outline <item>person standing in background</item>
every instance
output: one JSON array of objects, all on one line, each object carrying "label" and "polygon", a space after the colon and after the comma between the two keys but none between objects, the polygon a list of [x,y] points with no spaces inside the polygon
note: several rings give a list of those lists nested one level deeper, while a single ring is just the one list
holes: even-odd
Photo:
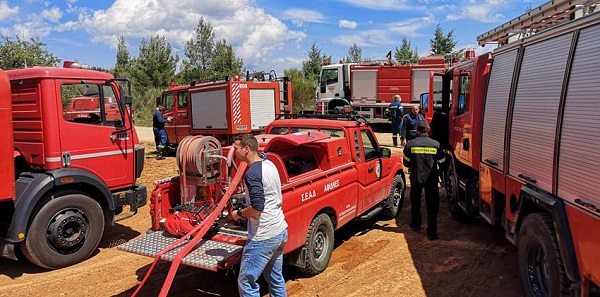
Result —
[{"label": "person standing in background", "polygon": [[398,136],[402,130],[402,120],[404,112],[401,103],[401,96],[397,94],[392,95],[393,101],[386,110],[386,114],[391,122],[392,128],[392,134],[393,146],[396,147],[398,146]]}]

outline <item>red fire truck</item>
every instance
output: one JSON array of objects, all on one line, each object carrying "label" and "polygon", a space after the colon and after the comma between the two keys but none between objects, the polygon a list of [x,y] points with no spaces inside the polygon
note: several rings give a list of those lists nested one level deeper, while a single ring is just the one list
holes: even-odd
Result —
[{"label": "red fire truck", "polygon": [[[327,268],[334,246],[334,231],[354,219],[368,219],[381,212],[386,216],[395,217],[401,208],[404,186],[404,175],[400,156],[391,154],[391,150],[380,146],[371,128],[362,121],[331,120],[310,118],[276,120],[265,129],[268,134],[258,135],[259,149],[278,169],[282,183],[283,209],[288,224],[289,238],[284,251],[289,262],[309,275],[318,274]],[[231,147],[222,148],[214,137],[185,137],[178,149],[178,157],[181,175],[157,181],[150,202],[152,230],[148,235],[119,246],[120,250],[151,256],[158,260],[174,261],[160,296],[166,295],[179,263],[210,270],[228,268],[240,261],[241,252],[248,236],[245,227],[231,220],[227,213],[236,208],[243,192],[236,189],[246,163],[239,164],[239,168],[232,170],[233,181],[229,183],[228,169],[224,165]],[[184,225],[194,230],[190,233],[177,231],[186,229]],[[174,232],[184,236],[179,240],[170,234]],[[172,219],[181,216],[188,218],[180,221]],[[185,240],[191,235],[195,235],[192,241]],[[184,150],[193,152],[192,156]],[[184,213],[196,214],[191,216]]]},{"label": "red fire truck", "polygon": [[256,132],[261,131],[280,114],[284,113],[284,108],[290,108],[292,103],[292,90],[290,81],[285,77],[278,79],[267,79],[263,81],[249,80],[241,81],[235,78],[231,80],[215,82],[210,82],[178,86],[173,83],[163,94],[161,100],[165,105],[164,116],[172,116],[173,121],[165,125],[168,138],[168,146],[173,151],[184,137],[191,135],[210,135],[227,144],[230,137],[235,134]]},{"label": "red fire truck", "polygon": [[371,122],[387,122],[385,115],[385,109],[393,102],[392,95],[397,94],[401,95],[405,113],[409,112],[413,104],[419,104],[421,94],[428,93],[429,75],[431,71],[444,71],[448,66],[445,62],[444,56],[431,56],[420,58],[417,64],[397,65],[389,61],[380,62],[342,63],[322,66],[319,76],[319,85],[317,89],[317,113],[339,113],[344,105],[351,104],[354,111],[366,118]]},{"label": "red fire truck", "polygon": [[[24,255],[34,264],[50,269],[65,267],[85,260],[96,250],[106,225],[112,225],[115,221],[132,215],[146,203],[146,188],[135,184],[143,169],[144,149],[139,146],[137,136],[125,104],[131,105],[131,97],[123,96],[119,83],[128,83],[114,79],[111,74],[81,69],[36,67],[32,68],[0,71],[0,129],[5,145],[1,146],[0,159],[0,247],[1,256],[16,259],[15,248],[20,247]],[[82,116],[71,117],[67,112],[71,102],[94,92],[100,110],[94,109]],[[114,103],[118,113],[112,113],[107,107]]]},{"label": "red fire truck", "polygon": [[479,44],[500,43],[499,47],[490,53],[462,61],[432,79],[428,105],[433,107],[434,92],[440,95],[440,108],[434,112],[431,108],[433,137],[439,140],[448,150],[449,167],[443,173],[450,213],[461,221],[477,215],[485,221],[504,228],[507,239],[518,247],[519,268],[526,296],[598,296],[600,281],[600,202],[596,186],[600,165],[597,150],[600,146],[600,106],[597,101],[600,90],[600,59],[600,13],[594,13],[600,1],[551,1],[513,20],[478,37]]}]

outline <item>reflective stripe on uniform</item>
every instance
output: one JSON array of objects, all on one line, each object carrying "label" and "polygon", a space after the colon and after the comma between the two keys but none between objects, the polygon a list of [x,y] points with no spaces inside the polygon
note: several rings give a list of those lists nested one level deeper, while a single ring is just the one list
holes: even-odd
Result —
[{"label": "reflective stripe on uniform", "polygon": [[443,158],[439,160],[438,159],[438,163],[440,163],[440,164],[445,162],[446,160],[445,156],[444,158]]},{"label": "reflective stripe on uniform", "polygon": [[436,148],[428,147],[411,147],[411,153],[416,154],[433,154],[433,155],[437,154],[437,150]]},{"label": "reflective stripe on uniform", "polygon": [[412,160],[406,156],[403,156],[403,159],[407,161],[408,161]]}]

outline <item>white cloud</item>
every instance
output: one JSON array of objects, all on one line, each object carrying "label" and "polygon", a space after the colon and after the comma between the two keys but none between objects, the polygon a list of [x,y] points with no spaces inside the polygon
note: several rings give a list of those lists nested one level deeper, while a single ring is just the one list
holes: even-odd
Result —
[{"label": "white cloud", "polygon": [[352,21],[348,20],[341,20],[338,22],[338,26],[341,28],[343,28],[356,29],[358,25],[357,22]]},{"label": "white cloud", "polygon": [[481,22],[488,23],[498,22],[506,18],[499,11],[505,8],[508,4],[506,0],[486,0],[481,3],[477,3],[472,1],[466,5],[459,7],[453,7],[451,11],[456,11],[456,14],[448,14],[447,17],[448,20],[454,20],[469,19]]},{"label": "white cloud", "polygon": [[305,9],[293,8],[295,9],[290,9],[286,10],[281,14],[281,18],[285,20],[289,20],[295,25],[299,27],[303,26],[306,23],[325,23],[325,18],[322,14],[318,12],[313,10]]},{"label": "white cloud", "polygon": [[362,47],[369,47],[383,45],[398,44],[402,38],[402,36],[411,37],[418,37],[422,35],[419,31],[435,23],[436,21],[435,16],[430,15],[419,18],[408,19],[401,21],[395,22],[384,25],[385,29],[376,29],[360,31],[353,34],[344,34],[333,38],[332,41],[338,44],[346,46],[351,46],[355,44]]},{"label": "white cloud", "polygon": [[62,13],[60,9],[56,7],[53,7],[55,8],[44,10],[42,11],[39,16],[43,19],[45,19],[51,22],[56,23],[62,18]]},{"label": "white cloud", "polygon": [[357,7],[366,8],[374,10],[406,10],[412,8],[411,2],[407,0],[337,0],[341,2]]},{"label": "white cloud", "polygon": [[19,8],[18,6],[14,7],[10,7],[8,2],[4,1],[0,1],[0,21],[4,21],[8,19],[13,16],[17,15],[19,12]]},{"label": "white cloud", "polygon": [[194,35],[198,22],[201,17],[212,25],[215,35],[217,39],[224,39],[233,46],[237,56],[243,59],[245,64],[259,64],[265,61],[273,51],[283,48],[287,42],[296,42],[305,38],[305,33],[291,30],[282,22],[271,15],[265,13],[263,9],[250,6],[251,0],[206,0],[202,1],[190,0],[171,1],[165,0],[116,0],[110,8],[93,12],[83,11],[77,21],[67,23],[62,26],[61,30],[70,30],[81,29],[89,33],[93,42],[104,43],[116,48],[116,38],[122,34],[127,40],[137,40],[159,34],[167,38],[172,44],[176,52],[182,53],[186,41]]},{"label": "white cloud", "polygon": [[424,28],[436,23],[436,18],[432,15],[429,15],[419,18],[406,19],[406,20],[395,22],[386,26],[393,32],[397,35],[401,35],[409,37],[416,37],[420,35],[419,30]]}]

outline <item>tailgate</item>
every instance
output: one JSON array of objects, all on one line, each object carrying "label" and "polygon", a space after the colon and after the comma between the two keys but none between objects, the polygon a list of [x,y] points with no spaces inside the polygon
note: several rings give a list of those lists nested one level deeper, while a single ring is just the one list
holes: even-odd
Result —
[{"label": "tailgate", "polygon": [[[229,243],[207,239],[202,239],[190,253],[183,258],[182,264],[199,268],[215,271],[221,268],[227,268],[240,261],[243,245]],[[172,235],[165,231],[157,231],[140,238],[135,239],[116,247],[120,250],[145,256],[154,257],[170,245],[177,241],[179,238]],[[189,241],[185,241],[162,256],[160,260],[172,261],[179,252]],[[245,238],[239,237],[240,241],[245,242]]]}]

